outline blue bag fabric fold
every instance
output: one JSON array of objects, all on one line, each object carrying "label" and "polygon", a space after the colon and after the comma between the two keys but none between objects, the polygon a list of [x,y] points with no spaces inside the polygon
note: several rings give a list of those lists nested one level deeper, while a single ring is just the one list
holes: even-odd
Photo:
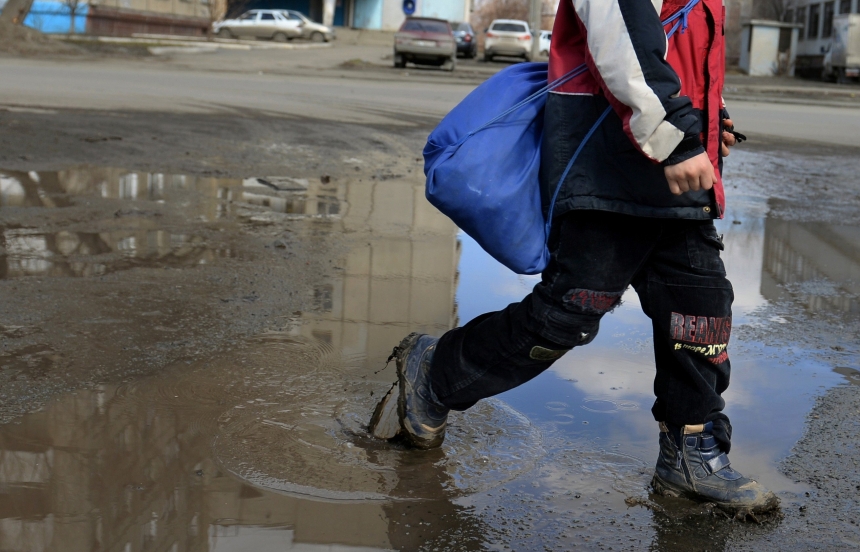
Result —
[{"label": "blue bag fabric fold", "polygon": [[[544,109],[546,98],[548,67],[547,63],[520,63],[504,69],[480,85],[446,116],[429,137],[424,151],[427,199],[481,245],[494,258],[515,272],[522,274],[538,274],[545,268],[549,260],[546,246],[545,223],[538,184]],[[513,106],[517,108],[499,118],[499,113]]]}]

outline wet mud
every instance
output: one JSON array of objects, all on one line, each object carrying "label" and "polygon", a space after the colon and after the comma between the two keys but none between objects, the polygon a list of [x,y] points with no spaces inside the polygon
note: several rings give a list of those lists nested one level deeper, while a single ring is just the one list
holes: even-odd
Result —
[{"label": "wet mud", "polygon": [[[267,152],[252,158],[169,155],[135,170],[74,165],[47,159],[9,161],[0,171],[0,415],[0,550],[600,550],[758,550],[855,549],[860,542],[856,454],[860,367],[857,348],[860,271],[860,221],[850,215],[857,156],[762,146],[733,154],[728,170],[730,212],[718,226],[726,244],[725,261],[735,289],[732,385],[725,397],[735,428],[732,464],[776,491],[784,505],[780,518],[740,524],[703,505],[654,496],[648,487],[657,453],[657,427],[650,414],[653,368],[649,323],[630,291],[590,346],[569,353],[538,379],[455,417],[442,449],[422,453],[368,439],[366,428],[373,406],[394,378],[394,367],[383,368],[392,347],[410,330],[439,334],[467,319],[521,298],[537,280],[508,273],[425,201],[411,133],[385,137],[378,129],[378,150],[369,153],[350,143],[342,153],[321,145],[294,149],[292,165]],[[124,139],[97,143],[101,155],[133,159]]]}]

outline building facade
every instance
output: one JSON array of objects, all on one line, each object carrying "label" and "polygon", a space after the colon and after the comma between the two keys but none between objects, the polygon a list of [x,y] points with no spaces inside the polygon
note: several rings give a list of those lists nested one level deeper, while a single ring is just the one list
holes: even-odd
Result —
[{"label": "building facade", "polygon": [[212,21],[220,19],[226,11],[226,0],[90,0],[86,1],[58,0],[36,0],[24,21],[25,25],[47,33],[87,34],[109,36],[130,36],[137,33],[202,36],[207,33]]},{"label": "building facade", "polygon": [[289,9],[299,11],[316,21],[329,25],[375,30],[397,30],[411,11],[410,15],[445,19],[451,21],[469,21],[473,0],[230,0],[229,5],[229,13],[234,16],[250,9]]},{"label": "building facade", "polygon": [[451,21],[469,21],[473,0],[86,0],[36,0],[24,22],[28,26],[47,33],[71,33],[113,36],[128,36],[137,33],[185,35],[201,36],[206,34],[212,22],[227,16],[236,16],[250,9],[287,9],[299,11],[313,20],[328,25],[361,29],[395,31],[408,15],[439,18]]},{"label": "building facade", "polygon": [[818,76],[823,66],[824,55],[830,46],[833,29],[833,15],[848,13],[858,13],[860,9],[860,0],[793,0],[787,4],[783,17],[784,21],[802,25],[799,32],[798,43],[798,54],[796,64],[796,69],[799,74],[805,74],[809,76]]}]

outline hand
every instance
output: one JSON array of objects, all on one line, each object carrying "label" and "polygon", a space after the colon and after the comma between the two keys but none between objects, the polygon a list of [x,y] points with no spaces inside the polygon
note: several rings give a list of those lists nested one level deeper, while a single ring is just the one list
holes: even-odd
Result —
[{"label": "hand", "polygon": [[[736,137],[730,132],[724,131],[722,132],[721,155],[723,157],[727,157],[730,153],[729,148],[733,146],[737,143]],[[731,119],[723,119],[723,128],[733,128],[733,123]]]},{"label": "hand", "polygon": [[671,193],[678,195],[690,191],[709,190],[713,187],[717,180],[714,168],[705,152],[680,163],[664,167],[664,173],[668,182]]}]

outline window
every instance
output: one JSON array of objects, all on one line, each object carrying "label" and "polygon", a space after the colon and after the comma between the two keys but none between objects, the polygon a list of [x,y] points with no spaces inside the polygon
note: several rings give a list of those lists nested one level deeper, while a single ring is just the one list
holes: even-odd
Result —
[{"label": "window", "polygon": [[840,0],[839,14],[850,13],[851,7],[851,0]]},{"label": "window", "polygon": [[438,21],[409,19],[403,23],[401,30],[404,31],[413,31],[449,34],[448,24]]},{"label": "window", "polygon": [[257,15],[257,12],[247,12],[240,17],[240,20],[252,20],[256,19]]},{"label": "window", "polygon": [[491,30],[495,31],[524,33],[528,31],[525,26],[520,24],[506,23],[496,23]]},{"label": "window", "polygon": [[810,38],[818,38],[819,34],[820,21],[821,17],[821,4],[809,5],[809,12],[808,31],[807,36]]},{"label": "window", "polygon": [[792,9],[787,9],[783,18],[784,22],[793,23],[794,21],[794,10]]},{"label": "window", "polygon": [[801,40],[805,39],[806,21],[806,7],[797,7],[797,17],[796,22],[802,25],[799,30],[798,39]]},{"label": "window", "polygon": [[822,37],[825,38],[832,36],[833,21],[835,5],[835,1],[832,1],[824,3],[824,13],[823,20]]},{"label": "window", "polygon": [[333,308],[333,286],[330,284],[323,284],[315,287],[314,292],[314,298],[313,302],[315,310],[319,312],[331,312]]},{"label": "window", "polygon": [[261,17],[261,20],[275,20],[274,14],[270,13],[263,13]]}]

